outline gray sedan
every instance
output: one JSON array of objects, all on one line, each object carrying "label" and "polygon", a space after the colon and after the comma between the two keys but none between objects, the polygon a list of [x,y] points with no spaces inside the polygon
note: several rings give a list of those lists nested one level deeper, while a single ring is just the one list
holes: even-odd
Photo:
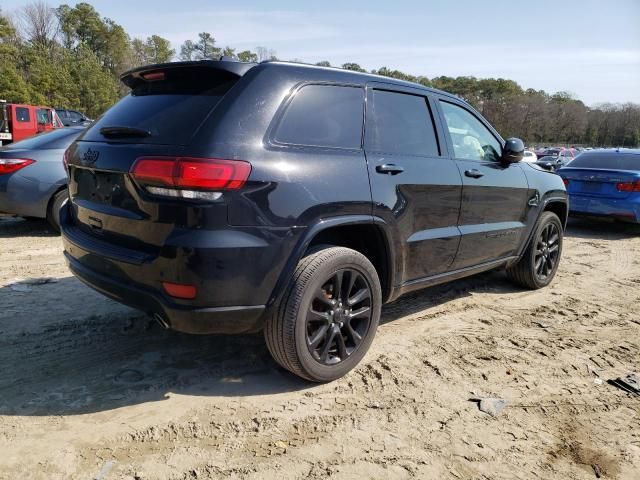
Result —
[{"label": "gray sedan", "polygon": [[67,178],[63,160],[64,152],[75,139],[84,131],[84,127],[70,127],[50,131],[0,148],[0,212],[18,215],[25,217],[46,218],[55,230],[59,230],[58,210],[67,198]]}]

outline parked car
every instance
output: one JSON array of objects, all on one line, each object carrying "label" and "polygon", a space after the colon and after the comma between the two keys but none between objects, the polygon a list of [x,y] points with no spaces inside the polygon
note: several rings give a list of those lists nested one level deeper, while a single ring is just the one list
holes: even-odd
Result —
[{"label": "parked car", "polygon": [[538,159],[536,154],[532,151],[528,150],[525,150],[524,153],[523,159],[522,161],[531,163],[535,163]]},{"label": "parked car", "polygon": [[557,172],[562,178],[567,188],[570,198],[570,214],[575,215],[585,215],[605,217],[631,222],[640,223],[640,149],[606,149],[585,151],[568,165]]},{"label": "parked car", "polygon": [[551,171],[554,171],[561,167],[566,165],[574,159],[574,151],[568,149],[564,149],[559,151],[556,155],[547,155],[540,158],[536,161],[536,164],[544,169]]},{"label": "parked car", "polygon": [[228,61],[200,61],[147,66],[127,72],[120,78],[132,91],[94,123],[68,150],[70,200],[60,212],[66,261],[73,273],[93,288],[121,302],[153,314],[163,326],[190,333],[241,333],[263,329],[267,345],[279,365],[311,381],[329,381],[344,375],[362,359],[374,338],[382,305],[407,292],[495,268],[505,268],[511,279],[530,289],[549,285],[558,267],[567,212],[566,192],[561,178],[522,162],[524,144],[515,138],[505,141],[478,112],[454,95],[399,80],[344,70],[278,62],[254,64]]},{"label": "parked car", "polygon": [[49,131],[56,128],[62,128],[63,124],[53,108],[22,104],[16,104],[8,103],[4,100],[0,100],[0,146],[5,145],[22,140],[42,132]]},{"label": "parked car", "polygon": [[87,116],[79,111],[59,108],[55,108],[56,111],[62,122],[65,126],[86,126],[90,124],[93,120],[88,118]]},{"label": "parked car", "polygon": [[0,212],[35,218],[46,218],[55,230],[59,230],[59,211],[62,204],[67,198],[67,179],[63,159],[64,152],[85,128],[70,127],[39,134],[22,141],[0,148]]}]

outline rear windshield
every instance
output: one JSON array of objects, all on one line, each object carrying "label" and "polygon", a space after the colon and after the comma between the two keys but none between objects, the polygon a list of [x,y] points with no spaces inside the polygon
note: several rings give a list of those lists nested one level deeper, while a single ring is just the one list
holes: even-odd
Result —
[{"label": "rear windshield", "polygon": [[23,149],[37,149],[41,150],[50,149],[65,149],[70,146],[73,141],[82,133],[83,129],[73,128],[60,128],[49,132],[43,133],[37,135],[21,141],[13,143],[3,148],[4,150]]},{"label": "rear windshield", "polygon": [[186,145],[208,115],[221,99],[237,81],[239,77],[235,74],[203,67],[169,69],[164,71],[164,79],[137,83],[128,95],[123,98],[92,125],[82,140],[89,141],[103,141],[108,140],[99,132],[102,127],[127,127],[148,131],[152,134],[147,137],[122,136],[117,138],[109,137],[108,141],[126,143],[146,143],[176,145]]},{"label": "rear windshield", "polygon": [[636,154],[612,153],[600,153],[596,154],[582,154],[569,163],[568,166],[575,168],[592,168],[603,169],[626,170],[640,170],[640,155]]}]

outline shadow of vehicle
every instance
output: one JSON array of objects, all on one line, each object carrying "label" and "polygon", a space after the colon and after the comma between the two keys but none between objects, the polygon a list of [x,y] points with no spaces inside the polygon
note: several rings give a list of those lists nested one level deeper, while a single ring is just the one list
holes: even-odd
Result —
[{"label": "shadow of vehicle", "polygon": [[55,237],[60,235],[54,231],[45,219],[33,218],[25,218],[6,215],[0,215],[0,238],[10,238],[23,236],[36,237]]},{"label": "shadow of vehicle", "polygon": [[586,217],[570,217],[567,226],[565,236],[573,238],[592,239],[621,240],[640,236],[640,225],[636,224],[611,221],[605,218],[601,219],[594,219]]},{"label": "shadow of vehicle", "polygon": [[[171,394],[206,396],[237,396],[260,395],[314,388],[314,384],[303,381],[278,367],[271,358],[261,335],[227,336],[196,336],[165,330],[145,315],[117,304],[90,290],[73,277],[67,277],[50,284],[34,285],[30,291],[18,294],[8,286],[0,288],[0,310],[8,313],[0,318],[0,415],[72,415],[115,409],[123,406],[163,400]],[[495,272],[414,293],[388,305],[383,310],[383,324],[471,293],[492,291],[503,293],[519,290],[509,284],[502,274]],[[28,330],[21,330],[11,323],[28,324]],[[51,298],[64,304],[57,309]]]}]

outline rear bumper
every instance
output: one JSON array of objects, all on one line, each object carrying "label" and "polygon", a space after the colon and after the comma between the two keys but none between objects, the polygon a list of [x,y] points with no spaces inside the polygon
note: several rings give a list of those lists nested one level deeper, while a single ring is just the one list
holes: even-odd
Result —
[{"label": "rear bumper", "polygon": [[624,199],[601,198],[575,194],[570,194],[570,214],[577,216],[583,215],[586,216],[595,216],[606,217],[633,222],[640,223],[640,196],[635,195]]},{"label": "rear bumper", "polygon": [[[161,318],[170,328],[187,333],[209,334],[214,333],[247,333],[261,330],[267,303],[281,270],[281,263],[286,260],[287,242],[281,241],[286,232],[271,233],[271,242],[256,237],[256,244],[250,244],[248,239],[254,237],[245,232],[245,245],[236,242],[232,245],[218,246],[192,246],[193,237],[186,233],[180,237],[184,247],[179,247],[174,244],[153,254],[122,247],[82,231],[72,219],[71,207],[68,202],[60,211],[61,228],[65,259],[72,273],[90,287],[119,302]],[[162,288],[162,281],[196,285],[198,292],[196,299],[188,300],[171,298]],[[207,234],[220,238],[225,231],[204,232],[200,229],[198,235]],[[239,229],[229,228],[230,235]]]},{"label": "rear bumper", "polygon": [[24,177],[15,172],[14,174],[0,175],[0,212],[29,217],[38,217],[42,218],[46,217],[48,204],[51,197],[60,187],[60,185],[37,182]]},{"label": "rear bumper", "polygon": [[72,273],[87,285],[108,297],[121,303],[143,311],[151,315],[158,316],[172,329],[186,333],[201,334],[223,333],[228,334],[247,333],[259,331],[262,327],[262,319],[265,309],[265,305],[249,306],[234,306],[201,308],[170,304],[158,294],[138,285],[126,284],[85,267],[80,262],[65,251],[64,253],[67,264]]}]

